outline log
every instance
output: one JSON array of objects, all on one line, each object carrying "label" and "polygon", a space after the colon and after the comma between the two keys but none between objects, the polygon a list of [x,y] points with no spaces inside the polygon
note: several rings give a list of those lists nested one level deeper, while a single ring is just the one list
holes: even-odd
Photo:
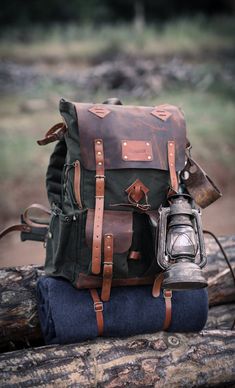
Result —
[{"label": "log", "polygon": [[[24,346],[36,345],[42,343],[36,305],[36,300],[35,285],[38,277],[44,274],[43,268],[35,265],[27,266],[0,269],[0,350],[10,350]],[[232,277],[225,261],[218,250],[217,244],[211,238],[207,239],[208,254],[208,263],[205,272],[209,282],[209,297],[210,305],[235,302],[235,289]],[[220,239],[228,252],[231,264],[235,267],[235,236],[230,237],[224,237]]]},{"label": "log", "polygon": [[234,303],[232,304],[227,304],[218,306],[210,307],[207,322],[205,328],[206,329],[214,329],[227,330],[231,330],[234,324],[235,314],[235,305]]},{"label": "log", "polygon": [[222,387],[235,386],[235,367],[234,363],[235,349],[235,332],[215,330],[212,331],[204,331],[198,334],[170,334],[162,332],[150,335],[143,335],[121,339],[100,339],[76,345],[56,346],[51,346],[11,352],[0,355],[0,373],[1,387],[33,387],[37,386],[50,387],[104,387],[108,388],[129,386],[134,387],[189,387],[202,386],[207,387],[211,386]]}]

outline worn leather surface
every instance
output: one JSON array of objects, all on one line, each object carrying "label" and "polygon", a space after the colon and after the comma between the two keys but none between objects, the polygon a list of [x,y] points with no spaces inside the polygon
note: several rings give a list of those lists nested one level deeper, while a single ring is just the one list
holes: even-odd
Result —
[{"label": "worn leather surface", "polygon": [[[175,141],[176,151],[176,171],[180,170],[184,167],[185,159],[186,133],[185,122],[183,114],[177,107],[170,105],[164,105],[157,107],[170,113],[165,121],[151,113],[154,109],[154,107],[125,106],[111,105],[108,106],[109,113],[102,118],[91,112],[90,109],[95,108],[99,110],[102,108],[102,104],[74,103],[77,115],[80,145],[81,149],[81,159],[85,168],[89,170],[95,170],[95,157],[91,154],[94,139],[103,139],[104,144],[105,162],[105,169],[150,168],[155,169],[168,170],[167,147],[167,142],[170,140]],[[139,141],[143,141],[151,143],[152,149],[152,159],[143,161],[132,161],[123,160],[122,153],[122,145],[124,140]],[[108,105],[103,105],[106,110]]]},{"label": "worn leather surface", "polygon": [[[103,236],[106,234],[113,234],[114,238],[114,244],[113,249],[114,253],[122,253],[127,252],[131,245],[132,239],[132,216],[133,218],[132,212],[120,211],[104,211],[103,226]],[[91,247],[92,243],[93,230],[94,220],[94,210],[89,208],[87,213],[86,230],[86,242],[89,247]]]}]

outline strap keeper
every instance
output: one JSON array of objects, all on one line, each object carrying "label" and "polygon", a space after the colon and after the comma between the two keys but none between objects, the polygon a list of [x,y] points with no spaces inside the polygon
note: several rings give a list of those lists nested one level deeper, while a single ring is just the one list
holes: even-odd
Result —
[{"label": "strap keeper", "polygon": [[103,179],[101,178],[105,179],[105,175],[95,175],[95,178],[99,179],[97,178]]},{"label": "strap keeper", "polygon": [[172,290],[164,289],[163,290],[163,295],[165,299],[171,299],[172,297]]},{"label": "strap keeper", "polygon": [[97,312],[103,312],[103,302],[99,301],[100,302],[94,302],[94,311]]}]

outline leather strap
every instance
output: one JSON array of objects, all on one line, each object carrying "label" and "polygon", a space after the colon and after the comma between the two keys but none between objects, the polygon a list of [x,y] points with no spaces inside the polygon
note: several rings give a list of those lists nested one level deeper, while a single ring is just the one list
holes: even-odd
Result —
[{"label": "leather strap", "polygon": [[166,311],[164,324],[162,329],[166,331],[169,327],[171,323],[172,315],[172,291],[170,290],[165,290],[164,288],[163,293],[163,294],[165,301],[165,307]]},{"label": "leather strap", "polygon": [[104,175],[104,156],[103,143],[102,139],[95,139],[94,144],[95,151],[96,173],[96,188],[95,207],[94,226],[93,233],[92,256],[92,274],[99,274],[101,269],[101,255],[102,233],[103,224],[104,202],[105,176]]},{"label": "leather strap", "polygon": [[103,304],[99,297],[98,293],[96,289],[90,289],[91,296],[93,300],[94,304],[94,310],[96,314],[97,325],[98,331],[98,335],[101,336],[103,335],[104,326],[103,311]]},{"label": "leather strap", "polygon": [[170,174],[171,188],[175,194],[176,193],[178,192],[178,180],[176,171],[175,160],[175,141],[171,140],[172,141],[168,141],[168,161]]},{"label": "leather strap", "polygon": [[23,214],[23,219],[27,225],[31,226],[32,227],[43,228],[48,227],[48,222],[47,224],[39,223],[32,221],[30,217],[29,218],[29,213],[32,209],[36,209],[39,210],[44,213],[48,215],[51,215],[51,211],[43,205],[37,204],[36,203],[31,205],[27,208],[26,209]]},{"label": "leather strap", "polygon": [[46,145],[52,142],[62,139],[64,135],[67,130],[66,124],[62,122],[56,124],[48,130],[43,139],[37,141],[38,144],[41,145]]},{"label": "leather strap", "polygon": [[109,301],[111,289],[113,272],[113,235],[111,234],[105,234],[104,239],[104,254],[103,279],[102,288],[101,299],[104,301]]},{"label": "leather strap", "polygon": [[[163,330],[167,330],[169,327],[171,323],[172,315],[172,300],[171,302],[172,296],[172,292],[173,291],[164,289],[163,291],[163,295],[165,302],[165,318],[163,326]],[[155,298],[160,296],[161,289],[161,285],[164,278],[164,274],[162,272],[161,274],[157,276],[154,282],[152,292],[153,297],[155,297]]]},{"label": "leather strap", "polygon": [[16,224],[18,225],[13,225],[4,229],[0,232],[0,239],[2,238],[9,233],[15,231],[25,232],[30,233],[31,231],[31,227],[29,225],[23,224]]}]

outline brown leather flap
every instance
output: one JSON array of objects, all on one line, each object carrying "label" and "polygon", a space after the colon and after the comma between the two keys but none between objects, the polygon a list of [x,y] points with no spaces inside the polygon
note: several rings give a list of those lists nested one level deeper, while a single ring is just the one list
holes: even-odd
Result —
[{"label": "brown leather flap", "polygon": [[89,170],[95,170],[94,145],[94,139],[102,139],[104,144],[105,165],[105,169],[147,168],[168,170],[167,147],[168,140],[174,141],[176,146],[176,167],[177,171],[183,169],[185,162],[186,130],[184,117],[180,109],[171,105],[163,105],[156,107],[149,107],[127,106],[98,104],[74,103],[77,114],[79,133],[81,152],[81,161],[84,167]]},{"label": "brown leather flap", "polygon": [[[132,241],[132,233],[133,235],[132,225],[133,221],[132,220],[133,216],[131,212],[121,211],[108,211],[104,211],[103,230],[103,236],[106,234],[113,234],[114,253],[122,253],[126,252],[130,248]],[[93,236],[94,214],[94,210],[89,208],[87,213],[86,230],[86,242],[89,247],[92,247]]]}]

